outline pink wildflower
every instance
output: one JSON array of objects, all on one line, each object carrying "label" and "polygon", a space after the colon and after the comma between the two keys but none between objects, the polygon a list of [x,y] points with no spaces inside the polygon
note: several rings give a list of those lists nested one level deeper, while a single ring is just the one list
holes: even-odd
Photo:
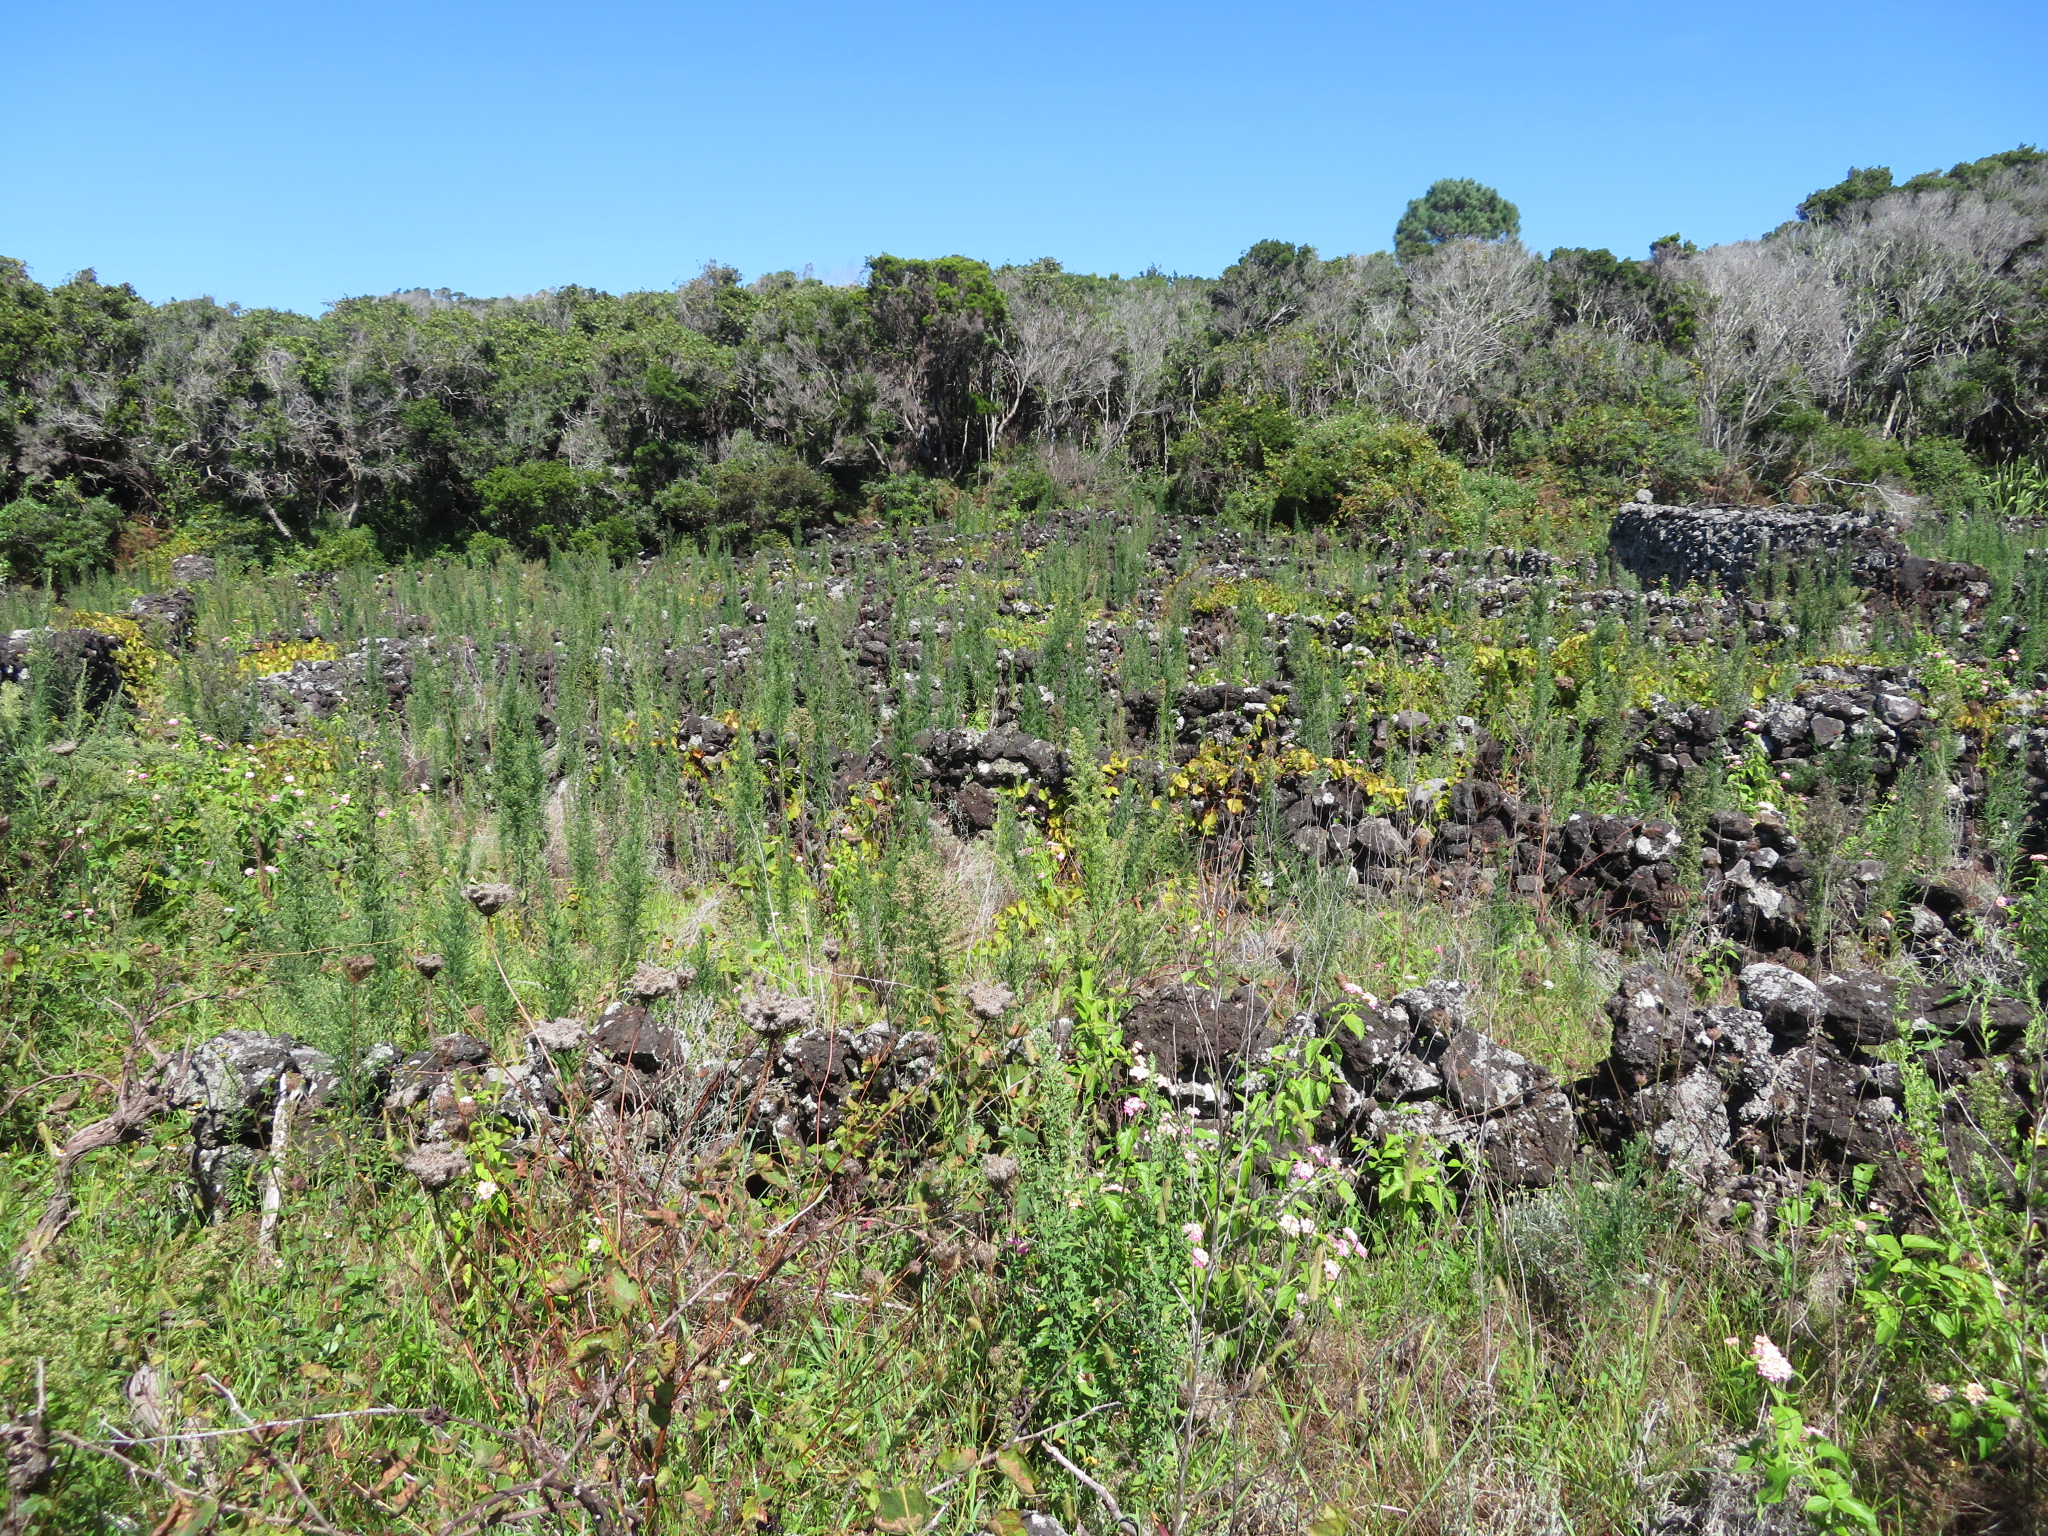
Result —
[{"label": "pink wildflower", "polygon": [[1127,1118],[1132,1118],[1138,1115],[1144,1108],[1143,1101],[1134,1096],[1124,1098],[1121,1106],[1122,1114]]},{"label": "pink wildflower", "polygon": [[1211,1262],[1210,1256],[1206,1250],[1200,1247],[1192,1249],[1191,1260],[1196,1270],[1206,1272],[1210,1267]]},{"label": "pink wildflower", "polygon": [[1792,1378],[1794,1371],[1789,1361],[1767,1336],[1758,1335],[1753,1338],[1749,1354],[1761,1379],[1774,1384],[1783,1384]]}]

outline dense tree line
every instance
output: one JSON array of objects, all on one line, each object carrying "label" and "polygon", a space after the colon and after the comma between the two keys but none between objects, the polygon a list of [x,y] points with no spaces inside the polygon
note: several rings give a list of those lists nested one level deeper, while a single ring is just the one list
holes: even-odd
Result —
[{"label": "dense tree line", "polygon": [[1765,238],[1700,249],[1672,235],[1639,260],[1588,249],[1525,250],[1514,206],[1477,182],[1441,181],[1407,210],[1391,253],[1322,258],[1312,247],[1263,240],[1217,278],[1072,274],[1050,259],[999,269],[971,259],[875,257],[859,287],[713,265],[674,291],[607,294],[578,287],[501,300],[422,290],[340,302],[319,318],[191,300],[154,305],[88,271],[47,288],[0,258],[0,539],[19,574],[60,577],[162,536],[333,560],[362,560],[455,548],[634,550],[668,537],[779,538],[832,518],[937,514],[962,497],[1024,507],[1144,478],[1193,507],[1297,518],[1459,518],[1516,499],[1588,505],[1642,483],[1668,494],[1822,495],[1832,486],[1893,481],[1968,499],[1987,467],[2040,453],[2048,408],[2048,156],[2023,148],[1894,184],[1888,168],[1856,169]]}]

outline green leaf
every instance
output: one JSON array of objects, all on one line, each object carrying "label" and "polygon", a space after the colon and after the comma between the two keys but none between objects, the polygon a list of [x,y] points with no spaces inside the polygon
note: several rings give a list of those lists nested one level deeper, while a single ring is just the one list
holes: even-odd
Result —
[{"label": "green leaf", "polygon": [[622,1271],[614,1269],[607,1278],[606,1287],[607,1296],[615,1310],[621,1313],[631,1311],[642,1303],[644,1294],[640,1286]]},{"label": "green leaf", "polygon": [[874,1524],[879,1530],[895,1533],[908,1533],[918,1530],[930,1520],[935,1508],[922,1490],[909,1482],[878,1490]]}]

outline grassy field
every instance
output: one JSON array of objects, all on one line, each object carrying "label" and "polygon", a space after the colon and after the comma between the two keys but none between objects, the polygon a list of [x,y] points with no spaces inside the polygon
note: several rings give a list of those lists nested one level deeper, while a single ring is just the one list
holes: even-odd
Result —
[{"label": "grassy field", "polygon": [[[1832,1169],[1760,1222],[1715,1220],[1645,1145],[1586,1155],[1546,1190],[1501,1189],[1424,1133],[1324,1146],[1334,1046],[1316,1033],[1238,1101],[1205,1109],[1135,1071],[1120,1021],[1164,986],[1256,991],[1278,1022],[1455,978],[1478,1029],[1569,1083],[1608,1053],[1606,1002],[1626,965],[1653,959],[1707,1001],[1731,1001],[1737,947],[1697,916],[1654,935],[1595,928],[1501,880],[1448,882],[1424,859],[1379,883],[1298,853],[1278,807],[1282,782],[1344,786],[1427,829],[1495,742],[1498,780],[1533,806],[1669,818],[1693,887],[1706,817],[1772,799],[1831,860],[1879,858],[1900,891],[1986,849],[2016,907],[1951,973],[2026,997],[2047,914],[2029,891],[2023,739],[2047,637],[2023,539],[1987,518],[1939,537],[1994,578],[1971,631],[1939,612],[1864,615],[1839,572],[1782,576],[1792,638],[1700,634],[1643,593],[1596,614],[1583,596],[1629,583],[1572,559],[1515,580],[1480,559],[1176,522],[1141,507],[754,555],[441,564],[325,577],[233,570],[200,587],[190,640],[127,621],[120,695],[94,710],[55,663],[0,691],[2,1227],[17,1266],[0,1318],[13,1531],[917,1531],[1132,1530],[1338,1533],[1756,1531],[1758,1489],[1816,1530],[2008,1532],[2044,1529],[2037,1022],[1989,1124],[2002,1191],[1949,1164],[1944,1100],[1912,1047],[1897,1046],[1921,1205],[1873,1211],[1867,1177]],[[1857,771],[1800,783],[1717,762],[1661,788],[1634,753],[1632,711],[1707,703],[1739,717],[1825,661],[1900,667],[1954,730],[1886,794]],[[325,1055],[241,1117],[145,1102],[167,1056],[232,1029],[286,1037]],[[1063,755],[992,778],[980,827],[920,733],[999,724]],[[1283,686],[1288,723],[1199,744],[1172,741],[1177,700],[1211,684]],[[617,1006],[660,1036],[659,1095],[540,1031]],[[142,570],[70,591],[0,598],[0,631],[93,622],[160,582]],[[1816,963],[1936,977],[1900,932],[1820,936]],[[804,1099],[769,1067],[803,1022],[862,1065],[819,1068],[839,1097]],[[65,1165],[71,1208],[49,1220],[57,1155],[125,1105],[135,1113]],[[469,1071],[391,1063],[459,1034],[488,1051]],[[443,1136],[462,1168],[435,1190],[407,1162]],[[1443,728],[1375,746],[1370,723],[1408,709]],[[406,1070],[444,1095],[394,1107]],[[1947,790],[1981,775],[1968,816]]]}]

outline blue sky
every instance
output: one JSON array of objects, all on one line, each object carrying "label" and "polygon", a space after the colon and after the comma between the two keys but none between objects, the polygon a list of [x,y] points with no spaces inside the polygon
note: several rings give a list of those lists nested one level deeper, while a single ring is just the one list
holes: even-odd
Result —
[{"label": "blue sky", "polygon": [[1513,4],[916,4],[442,3],[0,2],[0,88],[9,109],[0,172],[0,249],[49,282],[87,265],[156,299],[198,296],[311,311],[342,296],[426,285],[497,295],[579,282],[613,290],[673,285],[714,256],[752,274],[789,266],[852,281],[869,254],[969,254],[1000,263],[1053,255],[1075,270],[1216,272],[1260,237],[1311,242],[1328,254],[1385,248],[1405,202],[1438,176],[1476,176],[1517,202],[1530,245],[1594,245],[1633,255],[1674,229],[1702,243],[1757,235],[1852,164],[1889,164],[1902,176],[2048,135],[2048,4]]}]

